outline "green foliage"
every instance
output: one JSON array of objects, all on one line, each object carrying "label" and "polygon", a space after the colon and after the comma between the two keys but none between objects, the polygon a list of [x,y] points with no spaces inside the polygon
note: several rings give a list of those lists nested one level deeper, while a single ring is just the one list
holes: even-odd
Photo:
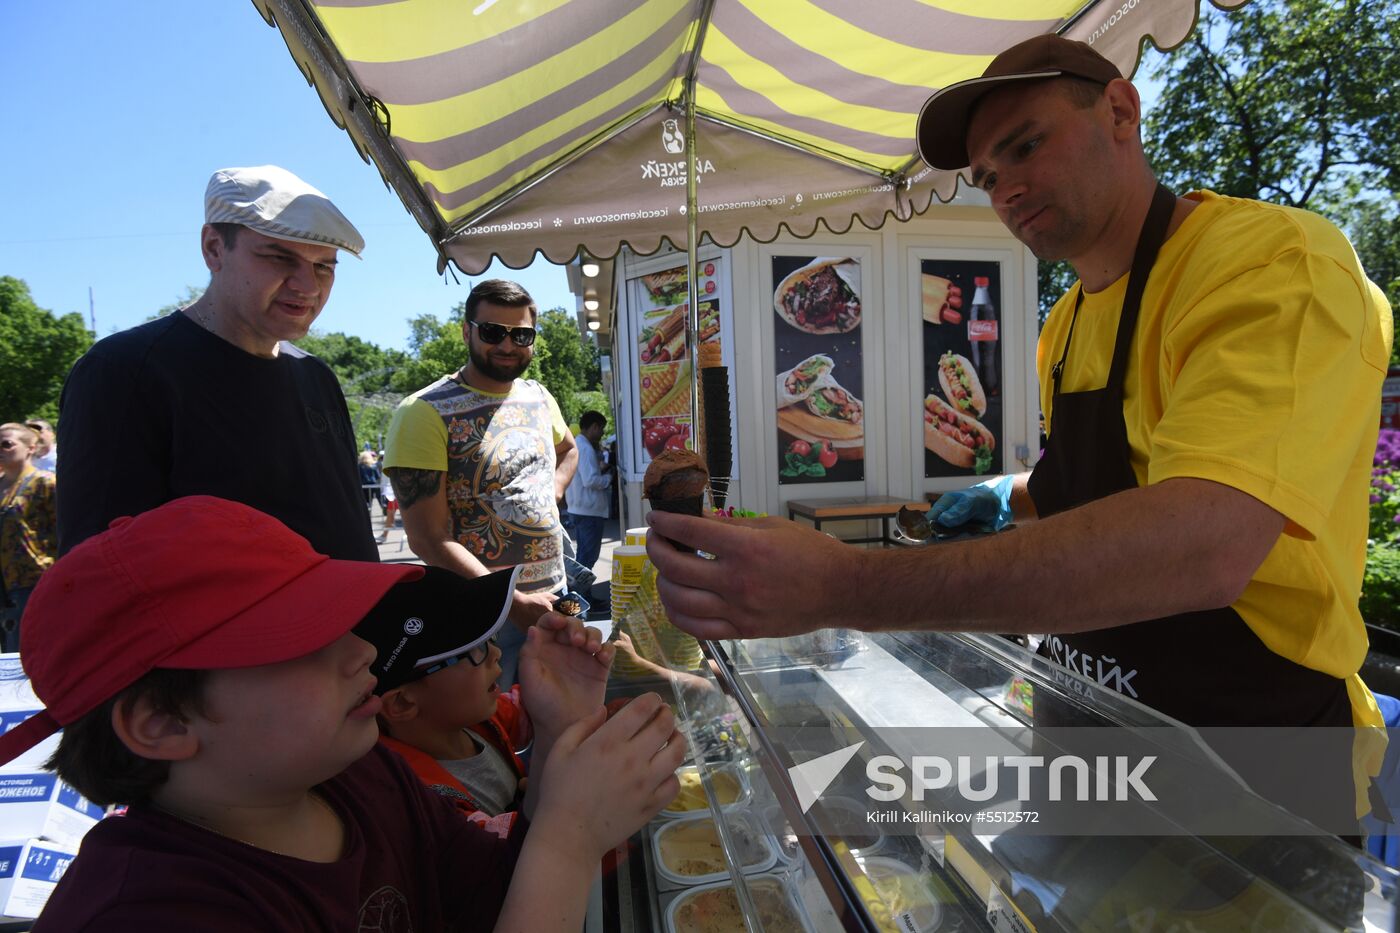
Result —
[{"label": "green foliage", "polygon": [[344,395],[355,432],[357,448],[369,447],[376,450],[380,449],[393,412],[404,393],[394,390],[393,381],[397,372],[409,363],[410,357],[402,351],[384,349],[359,337],[336,332],[325,333],[314,330],[295,344],[321,359],[335,372]]},{"label": "green foliage", "polygon": [[1227,14],[1203,4],[1200,24],[1186,44],[1161,59],[1152,76],[1164,80],[1164,89],[1145,125],[1144,139],[1150,160],[1165,183],[1176,191],[1205,187],[1224,194],[1313,209],[1334,221],[1349,235],[1370,277],[1387,292],[1393,310],[1400,306],[1400,111],[1394,92],[1400,84],[1400,17],[1392,0],[1257,0]]},{"label": "green foliage", "polygon": [[0,397],[6,406],[0,413],[0,421],[20,421],[30,417],[41,417],[55,423],[58,419],[58,402],[64,380],[73,364],[94,342],[79,313],[70,313],[60,316],[37,306],[26,283],[18,278],[4,276],[0,278]]},{"label": "green foliage", "polygon": [[1077,277],[1069,262],[1061,261],[1041,261],[1037,262],[1038,292],[1038,319],[1042,327],[1055,303],[1074,283]]},{"label": "green foliage", "polygon": [[1373,467],[1370,498],[1370,522],[1367,559],[1360,606],[1363,618],[1371,623],[1400,631],[1400,431],[1385,429],[1380,432]]},{"label": "green foliage", "polygon": [[327,333],[312,330],[306,337],[296,341],[296,345],[326,362],[336,374],[347,396],[389,391],[395,372],[409,361],[408,355],[401,351],[384,349],[361,338],[337,332]]},{"label": "green foliage", "polygon": [[601,389],[591,389],[575,393],[574,399],[577,416],[568,423],[576,429],[578,417],[584,412],[591,410],[599,412],[607,419],[602,437],[607,437],[616,432],[613,414],[610,403]]},{"label": "green foliage", "polygon": [[202,296],[205,290],[204,286],[186,286],[184,295],[172,303],[162,307],[144,319],[143,323],[158,319],[183,308],[193,304]]},{"label": "green foliage", "polygon": [[[562,309],[557,308],[539,314],[537,345],[534,362],[539,368],[539,379],[557,400],[566,423],[575,424],[582,411],[578,397],[580,392],[597,389],[601,384],[597,347],[580,333],[575,317]],[[597,409],[605,413],[607,409]]]},{"label": "green foliage", "polygon": [[1368,552],[1359,610],[1366,622],[1400,632],[1400,546],[1373,545]]},{"label": "green foliage", "polygon": [[1203,4],[1200,23],[1186,44],[1163,59],[1152,75],[1166,83],[1146,128],[1149,154],[1162,179],[1177,191],[1207,184],[1222,193],[1302,207],[1314,203],[1319,193],[1354,174],[1371,187],[1400,190],[1400,112],[1392,93],[1400,83],[1400,19],[1391,0],[1258,0],[1226,15]]},{"label": "green foliage", "polygon": [[455,372],[467,363],[469,354],[461,332],[465,308],[464,302],[454,307],[445,321],[432,314],[422,314],[410,319],[409,360],[391,378],[392,388],[402,395],[410,394],[432,383],[444,375]]}]

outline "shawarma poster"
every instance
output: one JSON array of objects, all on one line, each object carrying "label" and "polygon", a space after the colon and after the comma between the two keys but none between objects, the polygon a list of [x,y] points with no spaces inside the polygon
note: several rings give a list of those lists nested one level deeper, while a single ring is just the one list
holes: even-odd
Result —
[{"label": "shawarma poster", "polygon": [[850,257],[771,257],[773,293],[775,365],[777,377],[777,440],[780,484],[833,483],[864,480],[864,438],[861,263]]}]

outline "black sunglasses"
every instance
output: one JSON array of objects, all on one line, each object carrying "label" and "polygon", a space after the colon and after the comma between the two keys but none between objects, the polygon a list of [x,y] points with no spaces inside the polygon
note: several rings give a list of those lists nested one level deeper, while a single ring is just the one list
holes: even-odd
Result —
[{"label": "black sunglasses", "polygon": [[438,671],[455,665],[464,659],[473,666],[478,667],[485,663],[489,655],[491,646],[495,645],[496,641],[494,636],[459,655],[452,656],[426,668],[422,671],[420,676],[425,677]]},{"label": "black sunglasses", "polygon": [[485,343],[492,345],[500,344],[508,334],[515,345],[522,347],[529,347],[534,343],[536,336],[536,329],[532,327],[518,327],[508,328],[502,325],[490,322],[481,322],[473,321],[469,322],[476,327],[478,335]]}]

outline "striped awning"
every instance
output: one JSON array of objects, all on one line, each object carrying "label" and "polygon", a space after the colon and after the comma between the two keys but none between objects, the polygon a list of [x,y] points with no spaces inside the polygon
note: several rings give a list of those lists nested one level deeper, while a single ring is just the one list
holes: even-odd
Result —
[{"label": "striped awning", "polygon": [[694,66],[699,228],[719,245],[730,245],[744,233],[767,242],[785,228],[796,236],[811,236],[819,222],[838,233],[858,219],[869,228],[928,209],[933,197],[952,198],[956,177],[924,166],[913,146],[915,116],[933,89],[979,74],[998,51],[1031,36],[1055,31],[1090,43],[1130,74],[1145,36],[1164,48],[1183,42],[1196,21],[1197,0],[843,0],[252,0],[277,28],[336,123],[347,129],[362,155],[372,159],[447,260],[475,275],[497,257],[513,268],[529,264],[538,250],[551,261],[567,262],[581,251],[608,259],[625,243],[639,254],[686,242],[685,77]]}]

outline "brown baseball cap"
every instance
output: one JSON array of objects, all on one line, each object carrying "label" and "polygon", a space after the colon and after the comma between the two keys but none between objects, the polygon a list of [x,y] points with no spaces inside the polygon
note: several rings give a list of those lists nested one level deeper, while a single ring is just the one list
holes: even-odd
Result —
[{"label": "brown baseball cap", "polygon": [[953,84],[934,93],[925,103],[917,120],[916,137],[920,155],[928,165],[938,169],[951,170],[966,167],[969,163],[966,138],[971,115],[976,104],[985,94],[1016,81],[1039,80],[1063,76],[1078,77],[1104,84],[1123,76],[1117,67],[1085,43],[1050,34],[1035,37],[1015,45],[996,56],[981,76]]}]

